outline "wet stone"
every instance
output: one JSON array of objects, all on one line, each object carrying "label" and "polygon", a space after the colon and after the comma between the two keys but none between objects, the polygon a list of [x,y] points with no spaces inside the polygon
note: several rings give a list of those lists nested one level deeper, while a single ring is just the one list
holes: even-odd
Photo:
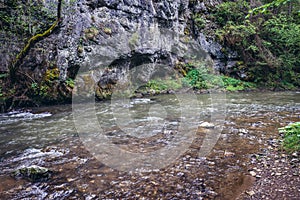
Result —
[{"label": "wet stone", "polygon": [[214,128],[216,126],[213,124],[208,122],[204,122],[200,124],[200,127],[210,129]]},{"label": "wet stone", "polygon": [[257,175],[256,172],[252,171],[249,172],[251,176],[255,177]]},{"label": "wet stone", "polygon": [[256,195],[255,194],[255,192],[253,191],[247,191],[246,193],[250,196]]},{"label": "wet stone", "polygon": [[224,154],[225,157],[234,157],[235,155],[235,153],[227,151],[225,151]]},{"label": "wet stone", "polygon": [[293,157],[298,158],[298,153],[296,152],[295,151],[292,155]]},{"label": "wet stone", "polygon": [[13,175],[16,177],[24,178],[34,182],[36,181],[40,181],[47,180],[51,177],[52,171],[44,167],[41,167],[36,165],[32,165],[32,166],[20,168],[13,172]]}]

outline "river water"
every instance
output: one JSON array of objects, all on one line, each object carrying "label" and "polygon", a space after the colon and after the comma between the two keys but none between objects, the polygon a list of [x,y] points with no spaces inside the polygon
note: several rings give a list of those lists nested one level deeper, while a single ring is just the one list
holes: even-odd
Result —
[{"label": "river water", "polygon": [[[162,95],[128,100],[127,106],[121,108],[119,103],[109,101],[96,103],[93,111],[101,128],[98,133],[92,134],[88,131],[91,126],[87,120],[90,115],[76,117],[71,105],[65,105],[36,108],[2,114],[0,116],[0,199],[153,199],[234,199],[253,183],[253,178],[249,175],[247,166],[257,154],[262,154],[274,140],[278,139],[278,128],[300,120],[300,92],[262,92],[260,93],[232,93],[220,96],[197,95],[198,106],[194,107],[190,106],[189,102],[180,102],[175,95]],[[34,182],[26,179],[13,177],[12,172],[20,168],[32,165],[37,165],[49,168],[53,172],[50,180]],[[135,152],[133,160],[127,153],[117,156],[113,154],[113,149],[98,156],[99,151],[103,150],[107,142],[97,139],[100,133],[111,142],[109,147],[116,146],[127,152]],[[179,137],[178,143],[171,143],[174,139],[190,131],[194,133],[186,137]],[[165,148],[166,152],[158,154],[146,154],[154,151]],[[217,97],[221,107],[214,106],[214,101]],[[145,170],[134,171],[135,166]],[[148,155],[139,160],[139,155],[144,155]],[[209,141],[210,146],[204,146]]]}]

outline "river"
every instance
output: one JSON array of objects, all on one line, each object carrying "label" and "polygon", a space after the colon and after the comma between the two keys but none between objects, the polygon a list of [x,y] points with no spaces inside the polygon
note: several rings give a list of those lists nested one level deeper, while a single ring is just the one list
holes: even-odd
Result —
[{"label": "river", "polygon": [[[225,109],[221,111],[212,106],[213,99],[209,94],[196,96],[200,106],[196,108],[183,107],[173,94],[161,95],[130,100],[126,108],[131,115],[120,116],[124,111],[112,106],[110,101],[96,103],[94,111],[105,137],[112,141],[110,148],[114,145],[126,151],[132,151],[139,155],[146,152],[154,152],[158,149],[165,148],[168,152],[159,155],[151,154],[147,161],[151,166],[156,165],[139,172],[132,171],[125,167],[123,171],[117,167],[123,165],[133,167],[138,158],[128,164],[126,159],[127,153],[122,157],[113,158],[114,154],[105,153],[105,157],[97,156],[97,152],[106,144],[94,140],[95,134],[87,140],[79,126],[83,126],[76,119],[72,105],[64,105],[34,108],[6,113],[0,115],[0,199],[146,199],[234,199],[253,183],[253,178],[249,175],[247,166],[257,154],[262,154],[271,142],[278,139],[278,128],[299,120],[300,114],[300,92],[253,92],[249,93],[230,93],[223,97],[221,102]],[[50,180],[33,182],[22,178],[16,178],[12,174],[17,168],[36,165],[48,168],[53,172]],[[180,145],[171,141],[178,136],[188,129],[179,129],[181,125],[196,133],[185,139],[180,139],[185,145],[179,150],[173,147]],[[204,143],[210,140],[216,140],[211,142],[212,146],[207,146],[209,153],[201,156],[199,153]],[[98,149],[90,145],[99,142]],[[185,117],[183,108],[190,111]],[[217,114],[223,121],[213,117]],[[82,123],[86,123],[86,118],[82,117]],[[138,165],[142,168],[147,165]]]}]

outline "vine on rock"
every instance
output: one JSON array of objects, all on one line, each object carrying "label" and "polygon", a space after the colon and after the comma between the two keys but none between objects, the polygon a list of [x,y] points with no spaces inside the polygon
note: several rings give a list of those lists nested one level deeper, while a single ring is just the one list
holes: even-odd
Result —
[{"label": "vine on rock", "polygon": [[25,46],[12,62],[9,67],[9,71],[10,79],[12,83],[15,83],[17,79],[16,74],[17,76],[18,69],[24,59],[28,54],[28,53],[32,47],[33,47],[36,42],[48,36],[60,25],[61,21],[61,14],[62,4],[62,0],[58,0],[57,13],[57,18],[56,20],[49,29],[48,28],[45,32],[41,33],[35,35],[30,38]]}]

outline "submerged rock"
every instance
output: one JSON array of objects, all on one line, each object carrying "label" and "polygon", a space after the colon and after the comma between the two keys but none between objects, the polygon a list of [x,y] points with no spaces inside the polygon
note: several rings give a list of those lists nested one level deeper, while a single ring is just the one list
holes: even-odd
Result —
[{"label": "submerged rock", "polygon": [[49,179],[51,177],[52,171],[47,168],[38,166],[36,165],[30,165],[32,166],[25,167],[15,170],[13,174],[14,174],[15,177],[19,177],[31,180],[32,181],[40,181]]}]

